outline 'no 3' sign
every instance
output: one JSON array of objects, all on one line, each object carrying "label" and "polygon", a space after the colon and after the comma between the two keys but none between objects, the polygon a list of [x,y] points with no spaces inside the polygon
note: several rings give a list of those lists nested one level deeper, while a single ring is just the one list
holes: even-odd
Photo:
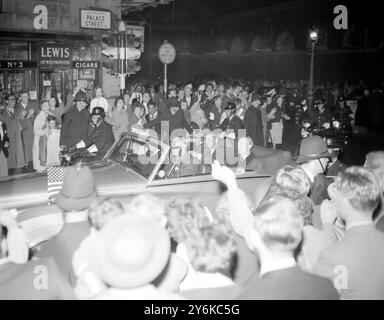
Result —
[{"label": "'no 3' sign", "polygon": [[176,51],[173,45],[165,41],[160,47],[159,50],[159,57],[160,61],[164,64],[170,64],[173,62],[174,62],[176,55]]}]

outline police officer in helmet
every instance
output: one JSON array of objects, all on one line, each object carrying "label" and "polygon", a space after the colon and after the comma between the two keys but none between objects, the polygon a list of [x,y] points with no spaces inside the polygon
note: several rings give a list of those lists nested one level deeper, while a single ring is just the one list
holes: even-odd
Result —
[{"label": "police officer in helmet", "polygon": [[92,109],[87,138],[77,143],[75,147],[76,149],[83,148],[87,148],[87,151],[91,153],[96,153],[97,158],[102,158],[108,151],[111,147],[115,141],[111,125],[105,122],[105,110],[101,107],[96,107]]}]

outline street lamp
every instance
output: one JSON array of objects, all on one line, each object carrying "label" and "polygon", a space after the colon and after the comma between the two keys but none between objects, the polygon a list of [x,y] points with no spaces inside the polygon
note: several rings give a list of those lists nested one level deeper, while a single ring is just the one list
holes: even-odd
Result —
[{"label": "street lamp", "polygon": [[309,39],[311,43],[311,55],[310,68],[309,87],[309,106],[312,106],[313,94],[313,88],[314,68],[314,55],[315,47],[318,41],[318,31],[319,30],[314,27],[313,28],[309,30]]}]

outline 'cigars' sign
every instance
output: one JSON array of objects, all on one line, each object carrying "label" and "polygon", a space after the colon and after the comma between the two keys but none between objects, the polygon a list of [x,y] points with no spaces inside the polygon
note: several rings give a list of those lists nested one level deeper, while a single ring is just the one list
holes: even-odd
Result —
[{"label": "'cigars' sign", "polygon": [[72,52],[70,45],[66,44],[58,43],[40,43],[39,50],[39,66],[43,68],[50,68],[48,69],[57,68],[71,68],[71,64]]}]

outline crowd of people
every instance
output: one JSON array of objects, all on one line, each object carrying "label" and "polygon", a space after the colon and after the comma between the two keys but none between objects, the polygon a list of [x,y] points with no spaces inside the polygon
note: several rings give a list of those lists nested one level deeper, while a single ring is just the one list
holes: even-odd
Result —
[{"label": "crowd of people", "polygon": [[[201,130],[205,133],[219,130],[237,138],[239,130],[243,129],[252,140],[254,145],[290,151],[293,155],[297,152],[300,140],[307,135],[315,134],[323,137],[334,136],[345,144],[352,141],[352,129],[356,115],[358,122],[365,125],[368,117],[362,110],[368,109],[369,98],[379,92],[382,97],[381,89],[370,90],[361,83],[354,85],[345,83],[338,85],[328,83],[317,85],[312,98],[305,94],[308,84],[304,81],[277,81],[269,82],[258,80],[252,83],[244,80],[220,80],[211,79],[195,79],[191,82],[170,83],[166,95],[163,86],[150,83],[133,85],[120,96],[112,100],[104,98],[102,88],[95,88],[92,100],[81,88],[76,88],[66,98],[64,104],[62,94],[53,90],[46,90],[38,106],[35,101],[30,101],[28,91],[23,89],[18,96],[11,93],[6,96],[4,105],[0,105],[0,176],[46,170],[50,166],[60,165],[60,150],[88,149],[102,157],[122,133],[134,130],[152,130],[160,139],[169,143],[169,135],[176,130],[185,130],[186,134],[192,134],[193,130]],[[358,100],[358,105],[349,103]],[[167,127],[162,127],[162,123],[167,123]]]},{"label": "crowd of people", "polygon": [[294,164],[284,166],[268,179],[254,186],[252,198],[239,188],[235,171],[216,161],[212,164],[211,176],[224,186],[214,212],[210,211],[198,198],[181,197],[161,198],[149,193],[141,193],[123,203],[118,198],[103,198],[98,195],[92,171],[82,163],[70,167],[64,179],[62,188],[55,201],[62,213],[63,227],[54,237],[31,247],[23,230],[15,219],[16,210],[0,211],[1,236],[0,299],[104,299],[146,300],[215,299],[221,300],[246,299],[384,299],[384,259],[380,253],[384,245],[384,219],[382,209],[384,177],[384,151],[375,151],[367,154],[364,166],[338,166],[331,176],[327,174],[327,168],[337,160],[337,150],[330,148],[320,136],[311,136],[303,139],[300,144],[299,156]]}]

